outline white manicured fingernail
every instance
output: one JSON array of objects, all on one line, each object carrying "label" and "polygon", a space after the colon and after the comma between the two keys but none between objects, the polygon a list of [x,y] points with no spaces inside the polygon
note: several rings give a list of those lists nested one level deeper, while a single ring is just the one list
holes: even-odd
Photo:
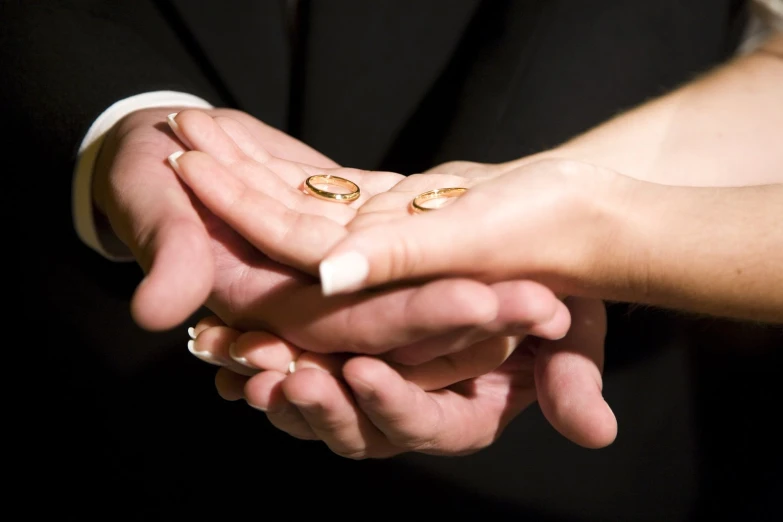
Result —
[{"label": "white manicured fingernail", "polygon": [[369,262],[363,255],[355,251],[351,251],[323,260],[319,266],[319,271],[323,295],[327,296],[359,289],[369,273]]},{"label": "white manicured fingernail", "polygon": [[205,351],[199,351],[195,349],[195,341],[192,339],[188,341],[187,346],[191,354],[203,361],[213,365],[220,366],[224,366],[224,364],[220,361],[215,358],[212,353]]},{"label": "white manicured fingernail", "polygon": [[291,361],[289,364],[288,369],[288,373],[291,374],[295,372],[296,368],[296,363],[295,361]]},{"label": "white manicured fingernail", "polygon": [[172,113],[167,116],[167,122],[170,127],[172,131],[176,136],[187,148],[192,149],[193,147],[189,142],[184,136],[178,124],[175,119],[178,113]]},{"label": "white manicured fingernail", "polygon": [[178,164],[178,158],[184,154],[184,151],[178,151],[168,156],[168,161],[174,170],[179,174],[182,173]]},{"label": "white manicured fingernail", "polygon": [[236,353],[236,343],[231,343],[229,347],[229,354],[232,359],[239,364],[245,367],[253,369],[259,369],[249,362],[246,357],[238,356]]},{"label": "white manicured fingernail", "polygon": [[193,327],[189,327],[187,331],[191,339],[195,340],[197,336],[195,332],[195,328]]}]

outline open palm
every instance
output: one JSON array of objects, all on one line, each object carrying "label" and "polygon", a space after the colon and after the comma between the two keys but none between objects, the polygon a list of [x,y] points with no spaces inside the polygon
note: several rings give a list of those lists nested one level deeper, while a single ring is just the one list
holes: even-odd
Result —
[{"label": "open palm", "polygon": [[[362,197],[348,205],[319,200],[302,192],[304,178],[328,170],[292,162],[271,155],[242,123],[224,116],[215,119],[200,111],[185,111],[177,116],[178,132],[193,150],[175,158],[176,170],[208,213],[204,218],[212,238],[217,277],[208,305],[227,324],[242,330],[265,329],[304,349],[319,352],[383,353],[395,347],[414,346],[411,353],[434,354],[426,347],[442,351],[444,334],[455,347],[445,349],[452,352],[465,348],[465,336],[455,335],[455,330],[479,327],[482,333],[469,339],[474,343],[506,331],[509,325],[541,325],[535,335],[562,335],[567,328],[567,313],[557,324],[539,324],[553,315],[558,305],[546,289],[528,281],[486,285],[465,279],[442,280],[426,284],[357,295],[324,298],[313,276],[324,253],[348,233],[348,227],[359,222],[357,217],[391,219],[408,211],[405,198],[412,187],[424,184],[425,178],[338,168],[327,171],[356,182],[362,189]],[[364,211],[365,202],[373,202],[373,211]]]},{"label": "open palm", "polygon": [[[600,380],[605,324],[601,302],[577,302],[572,303],[583,327],[557,343],[538,345],[536,354],[521,348],[509,359],[519,337],[498,335],[508,325],[496,320],[494,339],[489,327],[470,340],[482,349],[461,351],[414,366],[387,363],[375,358],[355,357],[343,366],[341,356],[316,356],[318,370],[302,363],[308,354],[290,344],[270,344],[267,336],[260,346],[253,346],[252,335],[218,326],[222,336],[203,330],[196,341],[205,349],[226,354],[232,344],[241,347],[241,359],[261,372],[249,379],[224,371],[217,377],[224,396],[245,397],[252,404],[267,411],[271,421],[294,436],[323,439],[337,453],[353,456],[385,456],[412,449],[453,454],[477,449],[491,442],[515,414],[538,400],[557,429],[579,443],[590,446],[607,444],[614,437],[614,419],[600,395]],[[375,195],[365,200],[366,195],[351,208],[306,196],[300,188],[305,177],[325,171],[282,161],[257,146],[242,128],[227,121],[218,122],[227,135],[216,138],[221,130],[214,128],[207,141],[193,147],[205,154],[191,153],[175,159],[175,168],[197,197],[213,212],[256,247],[284,263],[312,274],[325,251],[348,230],[407,215],[411,198],[422,191],[445,186],[467,186],[493,173],[491,169],[473,169],[480,174],[472,178],[445,173],[402,178],[390,173],[365,173],[344,168],[329,172],[350,179]],[[410,422],[399,425],[414,403],[419,417],[426,412],[455,425]],[[428,360],[425,344],[398,350],[394,359],[410,362],[417,358]],[[441,366],[455,366],[454,361],[474,372],[449,380]],[[357,390],[372,381],[373,399],[368,403]],[[500,306],[502,311],[531,305],[520,301],[514,306]],[[296,373],[285,376],[291,362],[298,364]],[[514,299],[514,291],[499,292],[499,296]],[[592,430],[584,431],[584,423],[596,421]],[[431,427],[434,433],[420,433],[420,427]],[[383,321],[370,321],[371,328],[378,328]],[[375,175],[385,186],[372,185]],[[458,388],[439,389],[459,381]],[[474,426],[474,434],[463,433],[468,426]],[[503,347],[501,352],[491,350],[494,345]],[[450,433],[451,440],[444,439],[444,430]],[[213,150],[217,143],[223,149],[217,153]]]}]

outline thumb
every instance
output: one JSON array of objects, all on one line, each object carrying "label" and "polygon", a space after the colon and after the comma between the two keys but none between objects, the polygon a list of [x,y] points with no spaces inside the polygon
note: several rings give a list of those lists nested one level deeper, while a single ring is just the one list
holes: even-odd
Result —
[{"label": "thumb", "polygon": [[97,159],[94,176],[93,195],[96,203],[100,201],[113,231],[130,249],[146,276],[138,286],[131,301],[131,314],[138,325],[148,330],[163,330],[175,327],[195,312],[206,300],[213,285],[214,263],[210,238],[204,223],[188,193],[164,158],[182,146],[172,136],[162,133],[157,127],[171,109],[162,108],[138,111],[122,125],[115,126],[107,135]]},{"label": "thumb", "polygon": [[131,301],[131,313],[137,324],[143,328],[155,331],[172,328],[183,322],[205,302],[213,286],[214,266],[208,235],[201,222],[186,214],[186,216],[165,216],[150,224],[150,237],[139,247],[140,253],[136,256],[148,274],[138,286]]},{"label": "thumb", "polygon": [[418,214],[382,224],[360,229],[350,233],[333,247],[319,265],[319,271],[323,294],[327,296],[346,293],[395,281],[446,275],[454,276],[475,275],[487,244],[474,237],[477,231],[464,216],[470,216],[469,207],[455,201],[452,205],[434,212]]},{"label": "thumb", "polygon": [[602,395],[602,381],[601,372],[603,364],[606,318],[604,304],[599,300],[575,298],[571,297],[566,300],[573,319],[568,335],[560,341],[541,341],[540,348],[536,354],[535,375],[539,404],[543,414],[553,427],[568,439],[586,448],[600,448],[612,444],[617,434],[617,420]]}]

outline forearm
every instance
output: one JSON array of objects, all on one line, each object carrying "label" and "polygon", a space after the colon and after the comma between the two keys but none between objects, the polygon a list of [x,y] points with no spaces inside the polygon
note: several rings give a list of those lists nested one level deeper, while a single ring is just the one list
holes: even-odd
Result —
[{"label": "forearm", "polygon": [[[677,187],[636,182],[619,184],[611,199],[615,217],[610,242],[606,242],[605,255],[614,261],[598,263],[605,267],[625,265],[623,271],[607,270],[599,276],[607,282],[602,297],[715,315],[770,322],[783,322],[783,184],[730,188]],[[618,273],[628,274],[627,278],[616,279]]]},{"label": "forearm", "polygon": [[542,155],[582,160],[609,168],[638,179],[667,184],[695,186],[739,186],[781,182],[783,177],[783,99],[783,35],[778,34],[749,55],[736,59],[705,76],[671,93],[627,112]]}]

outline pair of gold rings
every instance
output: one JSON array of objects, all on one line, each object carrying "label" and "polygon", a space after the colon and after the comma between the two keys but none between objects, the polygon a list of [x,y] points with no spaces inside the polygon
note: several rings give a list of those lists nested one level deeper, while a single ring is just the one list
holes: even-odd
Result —
[{"label": "pair of gold rings", "polygon": [[[325,174],[309,176],[305,181],[305,192],[319,199],[336,202],[347,203],[354,201],[360,197],[360,188],[356,183],[341,177]],[[445,200],[462,196],[469,189],[458,187],[451,187],[431,190],[421,193],[411,201],[411,208],[418,213],[435,210],[443,206],[443,202],[432,205],[436,201]],[[345,190],[341,192],[328,191],[324,187],[334,186]]]}]

